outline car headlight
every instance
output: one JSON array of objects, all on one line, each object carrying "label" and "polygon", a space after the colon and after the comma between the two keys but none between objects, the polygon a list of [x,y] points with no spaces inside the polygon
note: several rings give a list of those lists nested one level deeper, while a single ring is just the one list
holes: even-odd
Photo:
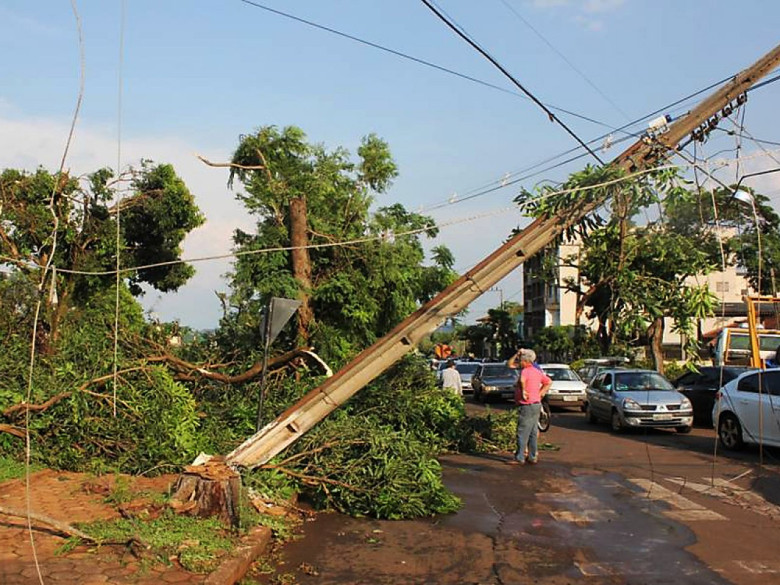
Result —
[{"label": "car headlight", "polygon": [[640,404],[636,401],[630,398],[624,398],[622,405],[624,410],[641,410]]},{"label": "car headlight", "polygon": [[692,404],[690,400],[686,397],[681,401],[681,410],[687,410],[692,409]]},{"label": "car headlight", "polygon": [[499,390],[497,386],[490,385],[486,385],[485,387],[484,385],[484,390],[490,392]]}]

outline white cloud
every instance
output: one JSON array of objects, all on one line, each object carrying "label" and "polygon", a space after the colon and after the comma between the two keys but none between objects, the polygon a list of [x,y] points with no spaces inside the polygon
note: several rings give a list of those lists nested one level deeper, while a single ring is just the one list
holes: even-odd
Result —
[{"label": "white cloud", "polygon": [[603,13],[615,11],[623,6],[626,0],[586,0],[582,6],[582,10],[587,13]]},{"label": "white cloud", "polygon": [[531,5],[535,8],[542,10],[564,10],[570,14],[572,21],[578,24],[585,29],[594,32],[603,31],[606,25],[604,21],[594,15],[606,15],[622,8],[625,4],[625,0],[531,0]]}]

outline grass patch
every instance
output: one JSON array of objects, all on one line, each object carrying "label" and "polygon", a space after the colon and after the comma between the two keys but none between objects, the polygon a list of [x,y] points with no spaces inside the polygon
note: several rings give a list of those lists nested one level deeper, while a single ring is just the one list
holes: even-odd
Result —
[{"label": "grass patch", "polygon": [[[24,477],[25,473],[25,466],[24,462],[20,462],[7,456],[0,455],[0,482]],[[33,464],[31,467],[31,472],[39,471],[42,467]]]},{"label": "grass patch", "polygon": [[176,514],[170,510],[166,510],[160,517],[150,520],[127,519],[123,518],[109,521],[104,520],[82,524],[78,526],[87,533],[100,541],[107,542],[127,541],[135,538],[147,544],[158,562],[169,564],[174,556],[184,568],[191,572],[204,573],[215,569],[221,557],[231,550],[238,540],[238,536],[230,533],[217,518],[195,518]]}]

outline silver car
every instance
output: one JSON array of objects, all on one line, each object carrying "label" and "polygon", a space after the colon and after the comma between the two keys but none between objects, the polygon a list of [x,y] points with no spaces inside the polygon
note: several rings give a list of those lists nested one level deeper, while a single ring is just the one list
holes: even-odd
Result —
[{"label": "silver car", "polygon": [[614,431],[619,432],[628,428],[652,427],[657,428],[673,428],[682,433],[690,433],[693,422],[693,410],[690,400],[681,393],[676,391],[669,381],[657,372],[649,370],[631,370],[611,369],[599,372],[587,388],[586,419],[592,423],[602,420],[610,422]]}]

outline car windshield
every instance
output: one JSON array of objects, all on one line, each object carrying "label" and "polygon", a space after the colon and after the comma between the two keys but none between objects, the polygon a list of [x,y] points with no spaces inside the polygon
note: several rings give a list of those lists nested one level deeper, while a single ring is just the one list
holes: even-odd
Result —
[{"label": "car windshield", "polygon": [[498,364],[494,365],[487,365],[483,366],[482,377],[513,377],[517,375],[517,371],[514,369],[509,367],[504,364]]},{"label": "car windshield", "polygon": [[556,381],[580,381],[580,379],[575,372],[568,368],[549,368],[545,367],[543,369],[545,373],[549,376],[551,380]]},{"label": "car windshield", "polygon": [[464,374],[474,374],[478,368],[479,364],[475,363],[460,363],[456,365],[456,369],[459,373]]},{"label": "car windshield", "polygon": [[673,391],[674,389],[670,383],[665,378],[659,374],[654,372],[628,372],[624,373],[619,373],[615,375],[616,384],[614,389],[619,392],[623,391],[652,390],[656,390]]}]

